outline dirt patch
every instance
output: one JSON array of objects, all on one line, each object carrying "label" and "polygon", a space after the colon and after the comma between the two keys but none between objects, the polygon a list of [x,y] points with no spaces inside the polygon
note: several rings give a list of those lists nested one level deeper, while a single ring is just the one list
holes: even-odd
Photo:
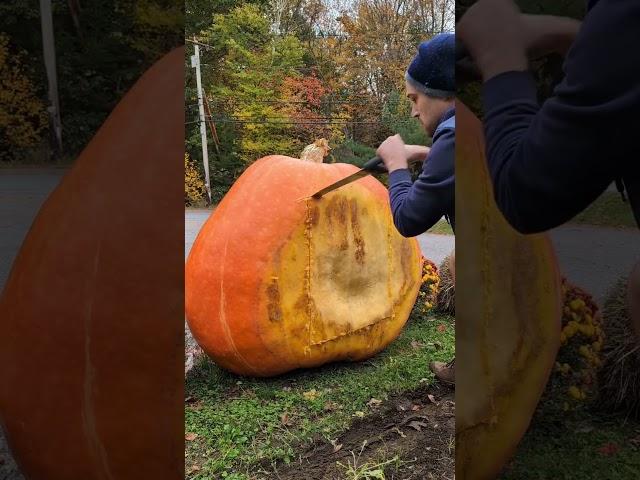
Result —
[{"label": "dirt patch", "polygon": [[[354,478],[375,478],[362,475],[366,471],[383,470],[386,479],[410,480],[450,480],[454,478],[455,464],[455,403],[453,390],[441,385],[433,385],[394,397],[377,408],[381,411],[357,421],[332,444],[323,439],[313,442],[299,457],[298,461],[288,465],[279,465],[270,477],[285,480],[340,480]],[[359,471],[361,476],[357,477],[354,471]]]}]

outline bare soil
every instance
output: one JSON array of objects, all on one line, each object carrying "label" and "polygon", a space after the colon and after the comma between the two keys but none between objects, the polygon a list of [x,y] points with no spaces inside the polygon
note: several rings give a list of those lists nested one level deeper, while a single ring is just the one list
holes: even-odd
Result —
[{"label": "bare soil", "polygon": [[[453,389],[437,384],[397,396],[380,406],[380,413],[358,420],[332,444],[323,439],[316,440],[300,455],[298,461],[288,465],[280,465],[269,477],[284,480],[332,480],[382,478],[364,475],[364,471],[384,470],[384,478],[388,480],[453,480],[455,470],[455,405]],[[360,477],[353,472],[360,470]]]}]

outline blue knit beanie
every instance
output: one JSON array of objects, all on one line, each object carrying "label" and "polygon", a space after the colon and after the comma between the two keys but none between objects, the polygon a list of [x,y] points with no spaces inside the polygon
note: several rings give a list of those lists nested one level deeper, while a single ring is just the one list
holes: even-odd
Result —
[{"label": "blue knit beanie", "polygon": [[449,33],[441,33],[419,45],[417,54],[408,68],[405,77],[408,83],[421,92],[432,97],[448,98],[455,95],[455,34]]}]

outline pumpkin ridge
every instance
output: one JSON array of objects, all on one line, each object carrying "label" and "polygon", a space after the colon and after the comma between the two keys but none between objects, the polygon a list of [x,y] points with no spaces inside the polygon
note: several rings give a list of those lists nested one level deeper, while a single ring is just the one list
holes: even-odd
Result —
[{"label": "pumpkin ridge", "polygon": [[236,356],[253,374],[257,374],[257,370],[248,362],[240,352],[237,347],[234,340],[227,321],[226,318],[225,306],[226,300],[224,292],[224,281],[226,258],[227,257],[228,239],[226,239],[222,258],[220,266],[220,309],[219,320],[226,339]]},{"label": "pumpkin ridge", "polygon": [[[493,291],[492,278],[490,271],[491,256],[489,252],[489,233],[483,237],[483,258],[482,265],[484,277],[484,299],[492,298]],[[490,401],[490,405],[491,419],[495,414],[495,388],[489,372],[490,370],[489,351],[483,349],[481,352],[481,359],[483,368],[489,391],[488,397]],[[491,331],[489,324],[493,314],[490,302],[484,300],[483,305],[483,316],[482,343],[487,344],[488,333]],[[485,232],[490,232],[490,220],[489,216],[490,202],[488,189],[484,189],[483,202],[484,206],[483,211],[481,227]],[[481,154],[481,162],[485,160],[484,154]],[[482,163],[483,167],[486,164]]]},{"label": "pumpkin ridge", "polygon": [[[109,464],[104,446],[98,434],[92,399],[92,393],[95,374],[91,358],[91,338],[90,331],[93,319],[93,306],[95,295],[95,289],[94,287],[88,296],[89,300],[85,317],[84,325],[85,329],[84,348],[85,352],[84,356],[85,362],[83,385],[82,418],[83,428],[85,436],[88,441],[94,457],[102,467],[102,471],[109,480],[113,480],[113,476],[109,468]],[[93,272],[92,278],[87,280],[87,285],[95,287],[97,277],[100,264],[102,238],[100,238],[97,243]]]}]

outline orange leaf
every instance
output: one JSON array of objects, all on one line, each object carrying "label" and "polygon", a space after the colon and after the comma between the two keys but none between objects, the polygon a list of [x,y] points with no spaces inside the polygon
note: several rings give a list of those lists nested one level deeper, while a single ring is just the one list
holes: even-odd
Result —
[{"label": "orange leaf", "polygon": [[604,456],[612,456],[616,454],[619,450],[619,446],[615,443],[609,442],[600,447],[598,450],[599,453]]}]

